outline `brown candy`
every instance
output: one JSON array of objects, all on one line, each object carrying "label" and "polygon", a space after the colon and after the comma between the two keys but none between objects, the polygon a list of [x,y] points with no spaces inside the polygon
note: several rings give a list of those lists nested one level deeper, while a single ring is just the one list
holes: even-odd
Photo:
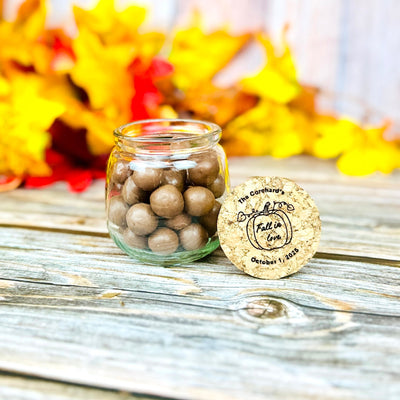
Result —
[{"label": "brown candy", "polygon": [[161,185],[172,185],[176,187],[179,191],[182,191],[184,187],[186,175],[186,170],[169,169],[168,170],[164,170],[162,176],[161,181]]},{"label": "brown candy", "polygon": [[166,220],[166,226],[174,230],[178,231],[188,226],[191,222],[191,218],[188,214],[182,213],[170,219]]},{"label": "brown candy", "polygon": [[207,214],[199,218],[199,221],[202,226],[206,229],[209,235],[210,236],[214,235],[217,229],[217,221],[220,209],[221,209],[221,204],[217,201],[215,201],[214,205],[211,211]]},{"label": "brown candy", "polygon": [[115,224],[125,228],[126,225],[126,215],[129,207],[128,206],[124,201],[121,195],[119,195],[111,198],[109,202],[108,215],[109,220]]},{"label": "brown candy", "polygon": [[213,193],[208,189],[204,187],[200,186],[195,186],[186,190],[184,193],[185,209],[187,213],[193,216],[202,216],[208,214],[214,206],[215,199]]},{"label": "brown candy", "polygon": [[156,189],[160,185],[161,181],[162,174],[162,170],[157,168],[145,168],[147,169],[134,171],[133,176],[133,180],[136,185],[140,188],[146,191],[150,191]]},{"label": "brown candy", "polygon": [[128,177],[132,174],[132,171],[129,166],[129,162],[125,160],[120,160],[115,163],[113,167],[113,171],[111,177],[111,181],[114,182],[118,183],[123,184]]},{"label": "brown candy", "polygon": [[147,247],[147,237],[138,235],[133,232],[128,228],[126,228],[123,233],[123,238],[125,243],[129,246],[134,248],[143,249]]},{"label": "brown candy", "polygon": [[150,204],[153,211],[158,215],[162,217],[169,218],[175,217],[182,212],[184,208],[184,204],[183,197],[181,193],[175,186],[171,185],[164,185],[157,189],[151,194],[150,199]]},{"label": "brown candy", "polygon": [[218,176],[211,185],[208,186],[208,190],[209,188],[213,193],[216,199],[220,197],[224,194],[225,190],[225,180],[223,176],[224,175],[218,175]]},{"label": "brown candy", "polygon": [[152,233],[157,227],[158,223],[157,216],[153,212],[150,205],[143,203],[139,203],[132,206],[128,211],[126,215],[126,221],[128,226],[135,234],[140,235],[146,235]]},{"label": "brown candy", "polygon": [[208,236],[207,232],[201,225],[196,223],[192,223],[187,227],[183,229],[179,232],[179,237],[182,247],[186,250],[190,251],[199,249],[205,246],[208,240]]},{"label": "brown candy", "polygon": [[210,151],[202,154],[194,155],[188,158],[192,161],[196,162],[196,166],[188,170],[189,179],[194,185],[207,186],[213,183],[217,177],[219,172],[219,165],[218,158],[215,152]]},{"label": "brown candy", "polygon": [[177,234],[172,230],[168,228],[163,227],[158,229],[149,237],[148,241],[148,245],[151,250],[157,254],[166,255],[170,254],[176,251],[179,245],[179,239]]},{"label": "brown candy", "polygon": [[145,192],[135,184],[135,183],[132,176],[130,176],[125,182],[125,183],[122,190],[122,194],[123,198],[127,204],[132,205],[140,202],[144,202],[145,201],[147,196]]}]

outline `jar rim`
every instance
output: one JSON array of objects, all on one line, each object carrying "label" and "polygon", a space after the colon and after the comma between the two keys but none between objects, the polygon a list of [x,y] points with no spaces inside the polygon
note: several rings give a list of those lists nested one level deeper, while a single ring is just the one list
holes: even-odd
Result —
[{"label": "jar rim", "polygon": [[[145,143],[156,138],[161,142],[173,142],[175,141],[180,142],[190,140],[194,138],[194,137],[219,141],[222,131],[221,127],[214,123],[208,121],[192,119],[168,118],[159,118],[157,119],[146,119],[134,121],[120,126],[114,130],[114,136],[118,139],[126,141],[141,143]],[[190,136],[182,137],[175,137],[171,136],[172,132],[169,133],[169,136],[155,135],[154,134],[148,135],[132,135],[135,130],[131,128],[137,127],[139,132],[139,127],[147,125],[156,125],[169,124],[165,127],[174,127],[182,126],[182,133],[190,134]],[[203,132],[191,132],[183,128],[190,125],[199,127],[203,127]],[[123,131],[129,131],[126,133]],[[131,135],[127,134],[129,132]]]}]

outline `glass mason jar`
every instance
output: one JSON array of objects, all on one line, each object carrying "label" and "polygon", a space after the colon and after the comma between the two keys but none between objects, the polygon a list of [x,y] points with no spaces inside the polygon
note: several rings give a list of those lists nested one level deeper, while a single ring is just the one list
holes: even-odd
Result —
[{"label": "glass mason jar", "polygon": [[108,161],[106,193],[106,204],[109,232],[116,244],[131,257],[151,264],[168,265],[182,264],[202,258],[216,249],[219,245],[217,233],[217,219],[221,205],[229,189],[229,177],[226,157],[223,149],[218,143],[221,136],[221,128],[216,124],[194,120],[172,119],[157,119],[133,122],[118,128],[114,131],[115,145]]}]

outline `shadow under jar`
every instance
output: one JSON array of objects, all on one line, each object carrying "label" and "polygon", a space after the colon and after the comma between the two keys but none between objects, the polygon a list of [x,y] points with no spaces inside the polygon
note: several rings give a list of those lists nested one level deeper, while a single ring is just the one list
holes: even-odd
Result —
[{"label": "shadow under jar", "polygon": [[110,235],[118,246],[129,255],[138,260],[153,264],[164,265],[175,265],[187,263],[201,258],[209,254],[219,246],[217,231],[217,219],[221,205],[229,190],[229,176],[226,156],[223,149],[218,143],[221,136],[221,128],[216,124],[194,120],[172,119],[158,119],[138,121],[119,127],[114,131],[115,145],[108,161],[106,194],[107,222]]}]

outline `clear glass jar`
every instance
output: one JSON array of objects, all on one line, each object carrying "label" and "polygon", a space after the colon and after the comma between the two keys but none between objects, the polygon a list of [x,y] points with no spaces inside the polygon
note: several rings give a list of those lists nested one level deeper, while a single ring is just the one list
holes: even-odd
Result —
[{"label": "clear glass jar", "polygon": [[221,128],[216,124],[194,120],[172,119],[158,119],[138,121],[119,127],[114,131],[115,145],[108,161],[106,193],[107,223],[110,234],[117,245],[131,257],[151,264],[168,265],[182,264],[202,258],[216,249],[219,245],[217,233],[217,218],[222,203],[229,189],[229,176],[226,156],[223,149],[218,143],[221,136]]}]

